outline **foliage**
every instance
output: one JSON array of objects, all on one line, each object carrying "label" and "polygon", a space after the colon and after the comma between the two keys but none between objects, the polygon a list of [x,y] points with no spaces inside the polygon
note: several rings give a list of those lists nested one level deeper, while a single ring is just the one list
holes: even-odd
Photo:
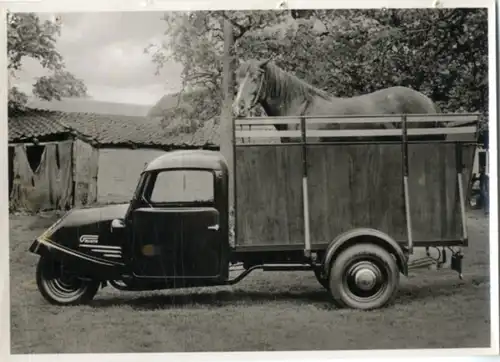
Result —
[{"label": "foliage", "polygon": [[[78,97],[87,95],[87,90],[84,82],[65,70],[63,58],[56,48],[56,40],[61,30],[58,23],[47,20],[43,22],[35,13],[14,13],[8,15],[7,50],[9,75],[14,78],[17,71],[22,70],[22,60],[27,57],[39,61],[42,67],[51,71],[51,75],[39,77],[33,86],[33,94],[45,100],[60,99],[62,97]],[[23,108],[26,104],[28,97],[16,87],[9,87],[9,109]]]},{"label": "foliage", "polygon": [[[187,124],[200,124],[204,121],[220,114],[222,99],[222,72],[224,39],[223,34],[223,20],[228,19],[234,26],[233,36],[236,43],[249,32],[261,31],[273,24],[278,24],[288,17],[287,13],[283,11],[254,11],[250,12],[196,11],[194,12],[174,12],[166,13],[163,19],[166,23],[166,39],[162,48],[153,50],[153,47],[149,47],[145,50],[152,53],[153,60],[157,65],[158,71],[169,61],[173,61],[183,64],[183,70],[181,76],[183,88],[182,93],[190,93],[199,88],[204,89],[208,92],[196,92],[192,103],[189,107],[184,106],[185,97],[181,97],[178,106],[168,110],[164,114],[164,120],[180,119]],[[236,66],[237,59],[235,58],[232,66]]]},{"label": "foliage", "polygon": [[233,25],[235,43],[233,59],[264,58],[272,57],[278,65],[311,83],[339,97],[349,97],[396,85],[412,87],[431,97],[444,112],[488,112],[487,9],[399,9],[394,10],[333,10],[253,11],[169,13],[165,16],[168,37],[163,48],[153,53],[153,59],[160,69],[167,61],[172,60],[183,64],[182,83],[188,91],[192,87],[202,87],[210,90],[205,97],[194,99],[190,112],[171,110],[168,119],[180,114],[182,119],[204,120],[219,114],[222,97],[221,90],[223,45],[222,20],[226,17]]},{"label": "foliage", "polygon": [[77,78],[72,74],[67,71],[56,71],[53,75],[47,76],[39,77],[34,85],[33,93],[41,99],[48,100],[55,99],[59,100],[63,97],[81,97],[86,95],[87,90],[83,81]]}]

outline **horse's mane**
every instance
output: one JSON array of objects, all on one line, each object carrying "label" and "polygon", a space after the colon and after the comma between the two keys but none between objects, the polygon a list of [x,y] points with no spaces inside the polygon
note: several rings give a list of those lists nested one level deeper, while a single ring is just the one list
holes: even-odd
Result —
[{"label": "horse's mane", "polygon": [[326,100],[331,100],[332,96],[325,92],[309,84],[297,77],[285,71],[272,62],[268,62],[265,66],[266,71],[265,76],[264,89],[265,93],[271,96],[279,98],[287,105],[298,97],[303,97],[306,101],[311,101],[313,97],[318,96]]}]

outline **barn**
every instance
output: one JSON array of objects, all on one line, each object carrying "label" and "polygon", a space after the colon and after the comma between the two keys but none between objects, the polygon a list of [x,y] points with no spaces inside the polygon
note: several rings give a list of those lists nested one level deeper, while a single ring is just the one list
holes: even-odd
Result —
[{"label": "barn", "polygon": [[176,132],[162,127],[159,118],[143,116],[130,116],[75,112],[67,112],[32,109],[24,112],[19,111],[9,116],[9,191],[12,210],[26,210],[34,212],[51,209],[68,209],[74,206],[128,202],[136,186],[137,179],[145,164],[165,152],[180,149],[219,149],[219,139],[218,126],[216,120],[209,121],[194,133]]},{"label": "barn", "polygon": [[92,138],[66,126],[57,112],[30,109],[22,111],[10,112],[8,122],[8,151],[9,197],[11,211],[21,211],[36,212],[44,210],[66,210],[75,206],[83,206],[91,204],[97,200],[98,151]]},{"label": "barn", "polygon": [[168,127],[164,128],[158,118],[142,116],[107,115],[84,113],[70,113],[64,120],[65,124],[81,133],[86,134],[96,141],[99,152],[98,197],[97,202],[103,204],[128,202],[133,193],[140,173],[146,164],[165,152],[181,149],[218,149],[219,140],[218,125],[215,120],[207,121],[203,127],[193,133],[181,132],[175,132]]}]

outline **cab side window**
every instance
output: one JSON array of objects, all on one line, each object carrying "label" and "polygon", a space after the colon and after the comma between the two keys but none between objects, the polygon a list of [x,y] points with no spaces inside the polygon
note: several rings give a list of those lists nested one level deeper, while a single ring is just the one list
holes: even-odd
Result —
[{"label": "cab side window", "polygon": [[150,202],[161,204],[165,203],[194,202],[212,202],[214,199],[214,176],[212,172],[201,170],[170,170],[164,171],[157,174],[150,197]]}]

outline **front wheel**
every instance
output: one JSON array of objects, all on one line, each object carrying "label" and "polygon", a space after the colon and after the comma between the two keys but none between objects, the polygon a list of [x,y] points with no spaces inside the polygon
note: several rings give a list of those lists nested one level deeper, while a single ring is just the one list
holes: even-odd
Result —
[{"label": "front wheel", "polygon": [[38,263],[36,274],[37,287],[44,298],[50,303],[56,305],[71,305],[84,304],[89,302],[94,298],[101,284],[97,281],[81,279],[67,270],[62,263],[58,262],[46,257],[41,257]]},{"label": "front wheel", "polygon": [[384,307],[392,300],[396,293],[399,283],[400,272],[395,259],[391,254],[384,249],[374,244],[365,243],[352,246],[341,252],[334,260],[331,267],[329,282],[331,294],[337,304],[342,307],[365,310],[370,310]]}]

